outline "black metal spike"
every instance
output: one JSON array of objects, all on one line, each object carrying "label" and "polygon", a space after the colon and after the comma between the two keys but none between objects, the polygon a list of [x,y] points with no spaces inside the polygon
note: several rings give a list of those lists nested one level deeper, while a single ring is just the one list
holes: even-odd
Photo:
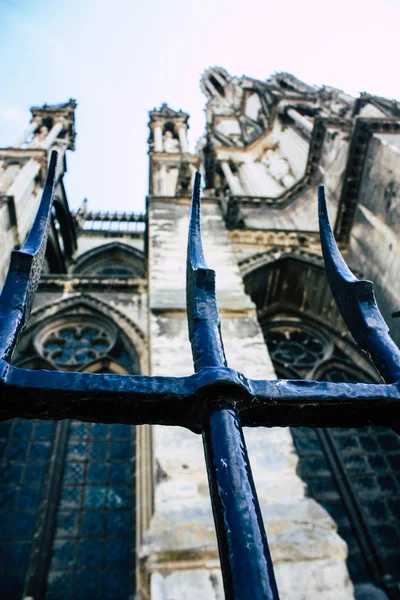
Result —
[{"label": "black metal spike", "polygon": [[58,155],[57,151],[52,151],[45,186],[35,219],[26,241],[21,250],[13,251],[11,255],[9,268],[0,298],[0,357],[8,361],[10,360],[18,338],[19,334],[28,320],[40,277],[46,249],[47,240],[51,219],[51,211],[53,203],[57,169]]},{"label": "black metal spike", "polygon": [[365,280],[358,280],[349,269],[338,249],[329,220],[325,195],[325,188],[321,185],[318,189],[319,217],[321,244],[328,281],[337,306],[349,330],[360,349],[368,353],[383,378],[388,382],[394,382],[400,380],[400,351],[389,335],[389,329],[377,306],[372,282]]},{"label": "black metal spike", "polygon": [[220,319],[216,300],[215,271],[208,268],[204,256],[202,240],[200,217],[200,194],[201,174],[196,172],[192,198],[188,240],[187,263],[187,285],[186,289],[189,337],[191,343],[194,366],[196,372],[203,368],[211,366],[227,366],[220,330]]},{"label": "black metal spike", "polygon": [[[259,600],[263,599],[278,600],[278,594],[268,545],[239,417],[234,406],[234,390],[226,386],[221,388],[220,400],[205,410],[203,424],[203,440],[212,504],[224,581],[226,598]],[[209,269],[205,261],[202,243],[200,216],[200,189],[201,175],[197,171],[193,190],[188,241],[187,268],[187,305],[189,332],[195,371],[201,371],[209,366],[211,372],[227,366],[220,329],[220,321],[216,299],[215,280],[215,271]]]}]

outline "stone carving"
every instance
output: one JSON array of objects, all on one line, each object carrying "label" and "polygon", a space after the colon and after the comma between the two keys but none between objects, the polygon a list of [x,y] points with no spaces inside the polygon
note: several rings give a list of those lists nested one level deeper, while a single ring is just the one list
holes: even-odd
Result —
[{"label": "stone carving", "polygon": [[163,141],[163,147],[165,152],[172,153],[179,153],[180,151],[179,141],[177,140],[169,130],[168,130],[164,132]]},{"label": "stone carving", "polygon": [[62,320],[52,324],[41,332],[35,341],[36,349],[41,356],[56,366],[65,368],[72,367],[76,368],[103,356],[110,350],[115,342],[115,333],[110,329],[105,327],[99,320],[87,316],[83,318]]},{"label": "stone carving", "polygon": [[42,144],[46,138],[49,132],[49,129],[45,126],[41,126],[43,127],[40,127],[39,131],[33,138],[29,146],[31,148],[36,148],[41,147]]},{"label": "stone carving", "polygon": [[290,187],[295,184],[295,179],[291,173],[290,165],[287,159],[272,149],[267,149],[264,153],[261,159],[261,163],[265,166],[270,176],[286,188]]}]

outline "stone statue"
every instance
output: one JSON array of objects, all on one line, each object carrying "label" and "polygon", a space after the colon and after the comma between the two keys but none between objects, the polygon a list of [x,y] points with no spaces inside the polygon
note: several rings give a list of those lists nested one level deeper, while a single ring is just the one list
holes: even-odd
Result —
[{"label": "stone statue", "polygon": [[30,148],[34,148],[41,147],[42,144],[46,138],[49,132],[49,129],[45,126],[41,126],[43,127],[40,127],[39,131],[33,138],[30,144],[29,145]]},{"label": "stone statue", "polygon": [[179,141],[173,137],[173,135],[171,131],[167,130],[164,134],[163,139],[163,143],[164,151],[170,153],[178,153],[180,150]]},{"label": "stone statue", "polygon": [[291,186],[296,182],[290,171],[290,166],[288,160],[270,148],[265,151],[261,159],[262,164],[264,164],[270,176],[286,188]]}]

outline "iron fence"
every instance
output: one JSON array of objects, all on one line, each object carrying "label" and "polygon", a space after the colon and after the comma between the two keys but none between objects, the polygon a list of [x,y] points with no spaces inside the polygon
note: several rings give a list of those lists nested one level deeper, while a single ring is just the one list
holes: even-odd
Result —
[{"label": "iron fence", "polygon": [[18,337],[28,319],[40,276],[50,222],[57,166],[57,153],[53,150],[41,203],[31,231],[22,249],[12,252],[9,270],[0,299],[0,420],[17,417],[59,420],[66,419],[108,423],[178,425],[202,434],[226,596],[230,599],[279,599],[268,545],[241,426],[268,426],[346,427],[371,425],[386,426],[400,432],[400,352],[389,336],[388,328],[377,307],[371,282],[357,280],[348,269],[337,248],[329,221],[323,186],[318,191],[321,241],[327,276],[338,307],[358,346],[368,353],[385,382],[381,384],[335,383],[298,380],[251,380],[227,366],[221,334],[215,287],[215,272],[207,267],[203,253],[200,222],[200,174],[196,173],[189,226],[187,265],[187,305],[189,332],[195,372],[192,376],[179,378],[28,370],[14,367],[10,363]]}]

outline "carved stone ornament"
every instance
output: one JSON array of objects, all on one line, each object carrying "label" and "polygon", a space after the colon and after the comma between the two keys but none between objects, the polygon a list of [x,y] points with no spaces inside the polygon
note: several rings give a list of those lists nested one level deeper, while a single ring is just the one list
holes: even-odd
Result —
[{"label": "carved stone ornament", "polygon": [[34,344],[37,352],[45,359],[59,368],[78,368],[104,356],[112,349],[116,339],[116,332],[110,327],[97,318],[87,315],[83,315],[75,318],[69,316],[52,322],[43,328],[36,337]]}]

